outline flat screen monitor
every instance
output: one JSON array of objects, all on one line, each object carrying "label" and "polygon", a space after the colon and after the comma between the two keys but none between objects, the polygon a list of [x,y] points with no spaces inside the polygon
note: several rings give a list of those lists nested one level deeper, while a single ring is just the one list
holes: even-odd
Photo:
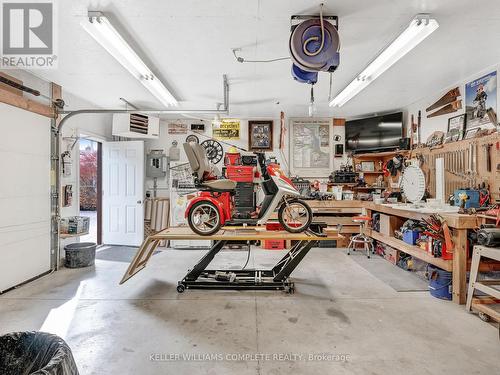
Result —
[{"label": "flat screen monitor", "polygon": [[403,131],[403,113],[399,112],[391,114],[349,121],[346,121],[345,128],[346,133],[345,137],[346,143],[346,150],[353,153],[366,152],[371,152],[395,150],[399,147],[399,142],[402,137]]}]

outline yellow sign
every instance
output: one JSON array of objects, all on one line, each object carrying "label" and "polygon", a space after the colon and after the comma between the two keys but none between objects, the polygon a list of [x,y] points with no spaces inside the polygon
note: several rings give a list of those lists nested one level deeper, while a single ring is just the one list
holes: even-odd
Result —
[{"label": "yellow sign", "polygon": [[219,122],[212,122],[212,134],[213,138],[221,140],[240,140],[240,119],[223,119]]}]

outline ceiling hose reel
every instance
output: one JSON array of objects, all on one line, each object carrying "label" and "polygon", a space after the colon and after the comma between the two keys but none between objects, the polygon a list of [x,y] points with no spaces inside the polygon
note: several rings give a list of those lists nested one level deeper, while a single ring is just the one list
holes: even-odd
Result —
[{"label": "ceiling hose reel", "polygon": [[339,58],[340,40],[338,32],[338,20],[336,16],[323,16],[323,4],[320,4],[320,16],[292,16],[291,21],[300,20],[301,22],[292,26],[289,44],[290,54],[292,61],[291,75],[297,81],[301,83],[311,84],[311,95],[308,109],[309,117],[313,117],[315,112],[314,96],[313,85],[318,82],[318,71],[325,71],[330,73],[330,90],[331,92],[332,78],[331,74],[335,71],[339,64]]},{"label": "ceiling hose reel", "polygon": [[291,20],[298,19],[304,19],[304,21],[292,27],[292,31],[289,42],[290,55],[293,63],[292,68],[292,75],[295,80],[304,83],[312,84],[317,82],[318,72],[323,71],[331,72],[335,71],[339,64],[339,56],[340,40],[336,25],[334,26],[329,20],[337,21],[337,17],[323,17],[322,4],[321,5],[319,17],[309,16],[293,16]]}]

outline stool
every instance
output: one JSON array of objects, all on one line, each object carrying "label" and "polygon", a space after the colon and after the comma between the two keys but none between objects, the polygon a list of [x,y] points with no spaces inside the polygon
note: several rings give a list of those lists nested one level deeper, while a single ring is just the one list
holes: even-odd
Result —
[{"label": "stool", "polygon": [[373,240],[369,237],[364,234],[365,225],[371,221],[371,218],[367,216],[355,216],[352,220],[356,223],[360,223],[360,233],[351,237],[349,245],[347,254],[350,255],[350,250],[355,251],[356,244],[362,243],[366,252],[367,258],[370,258],[370,252],[374,254]]}]

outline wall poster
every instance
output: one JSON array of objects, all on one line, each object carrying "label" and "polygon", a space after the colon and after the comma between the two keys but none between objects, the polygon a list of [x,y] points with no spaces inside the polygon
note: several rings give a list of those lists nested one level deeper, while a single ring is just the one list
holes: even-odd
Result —
[{"label": "wall poster", "polygon": [[222,119],[220,122],[216,121],[212,122],[212,137],[219,140],[240,140],[240,119]]},{"label": "wall poster", "polygon": [[306,177],[328,176],[333,171],[333,140],[332,142],[333,126],[332,119],[324,118],[308,118],[306,119],[291,119],[290,146],[291,174]]},{"label": "wall poster", "polygon": [[478,127],[485,128],[493,128],[497,125],[491,123],[487,114],[487,111],[491,109],[496,112],[497,100],[497,73],[494,71],[466,84],[465,89],[466,113],[467,113],[466,124],[466,128],[470,129]]},{"label": "wall poster", "polygon": [[168,123],[168,134],[171,135],[176,135],[187,134],[188,126],[186,123],[182,123],[180,122],[178,123]]}]

